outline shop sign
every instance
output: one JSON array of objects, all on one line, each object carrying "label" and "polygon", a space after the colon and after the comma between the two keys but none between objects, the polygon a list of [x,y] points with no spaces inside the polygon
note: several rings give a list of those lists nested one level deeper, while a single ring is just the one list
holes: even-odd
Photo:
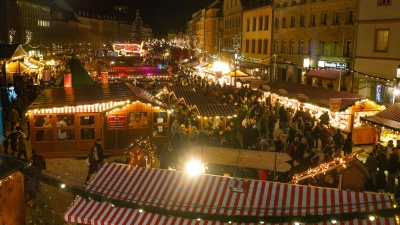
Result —
[{"label": "shop sign", "polygon": [[343,70],[347,69],[347,63],[343,62],[342,63],[340,62],[323,61],[318,61],[318,67],[330,68],[337,69],[345,69]]},{"label": "shop sign", "polygon": [[339,112],[341,107],[341,99],[331,99],[329,100],[330,110],[332,112]]},{"label": "shop sign", "polygon": [[109,114],[108,117],[109,128],[112,129],[122,128],[126,128],[126,115],[124,114]]}]

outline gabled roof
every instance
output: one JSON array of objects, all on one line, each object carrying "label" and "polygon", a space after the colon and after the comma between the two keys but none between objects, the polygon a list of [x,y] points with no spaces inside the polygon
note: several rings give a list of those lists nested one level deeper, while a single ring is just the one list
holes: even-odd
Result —
[{"label": "gabled roof", "polygon": [[106,103],[112,101],[116,102],[119,101],[125,101],[130,100],[131,102],[138,101],[145,103],[150,103],[166,108],[167,106],[160,101],[148,91],[128,83],[113,83],[109,84],[99,84],[83,86],[79,86],[68,88],[57,88],[45,89],[28,108],[28,110],[52,108],[54,107],[75,106],[100,103]]},{"label": "gabled roof", "polygon": [[0,44],[0,60],[14,60],[21,59],[27,56],[28,56],[24,49],[18,44]]},{"label": "gabled roof", "polygon": [[[72,86],[91,85],[95,83],[80,61],[75,55],[74,57],[72,57],[68,63],[72,76]],[[55,82],[55,86],[59,87],[64,86],[64,76],[59,76]]]},{"label": "gabled roof", "polygon": [[351,93],[343,91],[338,91],[331,89],[322,88],[313,86],[281,80],[276,80],[268,83],[271,92],[276,94],[280,94],[279,90],[283,89],[287,91],[287,97],[294,99],[298,99],[303,102],[305,101],[298,98],[299,94],[302,94],[308,97],[307,102],[327,108],[329,108],[329,100],[334,98],[341,99],[341,104],[340,111],[344,111],[349,107],[353,105],[358,101],[362,99],[366,99],[366,97],[355,93]]},{"label": "gabled roof", "polygon": [[[390,195],[378,193],[357,192],[309,186],[295,185],[229,177],[206,175],[195,175],[184,172],[156,169],[150,169],[119,164],[105,163],[86,187],[86,191],[102,195],[110,199],[116,199],[136,204],[148,208],[152,207],[153,212],[167,211],[182,215],[187,215],[191,213],[203,213],[212,216],[218,221],[218,214],[232,216],[232,220],[237,216],[267,216],[304,215],[309,214],[322,216],[351,212],[369,212],[393,207]],[[216,224],[222,224],[222,222],[205,220],[197,221],[198,217],[186,218],[175,216],[168,216],[129,208],[115,207],[109,202],[101,202],[78,197],[71,207],[66,212],[64,218],[67,222],[99,224],[155,224],[159,225],[168,224],[178,224],[182,225],[197,224],[207,225]],[[388,218],[375,218],[374,224],[396,224],[395,216]],[[351,224],[371,224],[369,220],[354,219],[345,222]],[[232,225],[250,225],[260,224],[259,221],[250,223],[232,221]],[[236,192],[237,188],[244,192]],[[326,224],[331,222],[326,222],[321,224]]]},{"label": "gabled roof", "polygon": [[395,104],[389,107],[373,116],[363,117],[360,118],[361,120],[366,121],[379,126],[383,126],[394,130],[400,131],[400,103],[395,103]]}]

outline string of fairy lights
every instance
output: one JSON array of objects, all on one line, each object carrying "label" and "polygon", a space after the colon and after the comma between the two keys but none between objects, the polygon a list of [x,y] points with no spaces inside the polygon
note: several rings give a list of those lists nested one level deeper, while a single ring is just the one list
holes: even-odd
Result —
[{"label": "string of fairy lights", "polygon": [[[104,193],[97,192],[95,193],[73,185],[67,184],[58,179],[65,176],[46,171],[42,172],[31,166],[30,162],[25,162],[1,153],[0,154],[2,162],[11,168],[16,169],[24,175],[36,179],[54,187],[64,189],[64,190],[78,195],[70,207],[81,197],[89,201],[105,202],[110,203],[112,207],[121,207],[136,210],[140,213],[145,212],[157,214],[169,217],[173,216],[180,217],[187,219],[195,219],[198,221],[218,221],[225,224],[240,223],[253,223],[257,224],[274,223],[290,223],[299,224],[303,223],[307,224],[312,223],[329,222],[334,225],[339,221],[347,221],[356,219],[373,221],[380,218],[396,218],[400,208],[388,208],[365,212],[356,212],[357,207],[361,202],[351,202],[334,205],[340,207],[352,208],[351,212],[343,212],[336,215],[332,210],[332,205],[318,205],[318,209],[326,209],[326,215],[313,215],[309,214],[305,215],[255,216],[216,214],[202,213],[189,211],[173,210],[166,209],[165,206],[173,207],[182,203],[169,200],[156,198],[159,201],[165,202],[160,207],[156,207],[146,204],[149,201],[153,202],[154,197],[146,196],[146,201],[140,200],[141,205],[127,200],[126,196],[135,196],[143,199],[144,196],[127,193],[121,191],[89,184],[97,190],[102,189]],[[288,205],[290,206],[262,207],[255,207],[256,210],[292,210],[301,208],[310,209],[309,206]],[[241,210],[242,207],[218,206],[191,204],[190,205],[196,208],[231,210]],[[370,205],[378,203],[383,204],[390,204],[391,199],[376,201],[366,201],[362,204]],[[14,179],[13,175],[11,175],[2,180],[6,182],[10,179]],[[117,195],[103,194],[105,193],[121,193]],[[125,198],[117,198],[114,196],[125,196]],[[69,177],[68,180],[77,181]],[[52,177],[44,174],[49,173]],[[130,171],[134,168],[130,167]]]}]

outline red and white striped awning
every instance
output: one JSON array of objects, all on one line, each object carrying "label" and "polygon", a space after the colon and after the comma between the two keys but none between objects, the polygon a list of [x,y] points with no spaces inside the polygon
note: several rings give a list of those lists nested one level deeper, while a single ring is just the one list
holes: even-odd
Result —
[{"label": "red and white striped awning", "polygon": [[[188,173],[157,169],[149,169],[118,164],[105,163],[86,188],[88,191],[106,196],[113,199],[123,199],[137,204],[164,208],[170,210],[177,210],[197,212],[212,214],[241,215],[255,215],[259,216],[274,215],[295,215],[316,214],[323,215],[332,213],[355,212],[366,212],[393,207],[389,195],[376,193],[356,192],[296,185],[207,175],[193,175]],[[205,225],[223,224],[217,221],[193,220],[176,217],[168,217],[126,208],[113,207],[110,203],[91,201],[78,197],[73,204],[65,214],[65,221],[70,222],[88,224],[115,225],[119,224],[123,225],[132,224],[144,225],[150,224],[159,225],[163,224],[180,225],[198,224]],[[393,225],[397,224],[395,218],[378,218],[372,222],[368,220],[355,220],[336,223],[345,225],[362,224]],[[241,187],[245,189],[244,193],[233,192],[230,187]],[[327,222],[322,224],[332,224]]]}]

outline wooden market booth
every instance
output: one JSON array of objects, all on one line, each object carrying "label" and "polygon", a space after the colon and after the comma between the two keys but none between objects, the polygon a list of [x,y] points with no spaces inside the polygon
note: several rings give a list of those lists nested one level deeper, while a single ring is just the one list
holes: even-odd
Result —
[{"label": "wooden market booth", "polygon": [[342,132],[346,133],[351,131],[354,144],[371,144],[376,131],[373,127],[360,121],[360,118],[364,116],[374,115],[385,108],[384,106],[379,106],[374,102],[369,100],[364,96],[354,93],[350,93],[343,91],[339,91],[295,83],[287,81],[280,80],[278,81],[272,81],[263,86],[265,92],[265,96],[271,95],[271,101],[272,103],[279,99],[281,103],[296,110],[302,107],[309,110],[318,120],[323,111],[328,111],[330,116],[330,128],[339,128]]},{"label": "wooden market booth", "polygon": [[386,145],[390,140],[397,142],[396,145],[398,147],[400,143],[399,135],[400,129],[400,103],[396,103],[391,106],[373,116],[361,117],[360,119],[366,123],[376,127],[379,133],[379,140]]},{"label": "wooden market booth", "polygon": [[46,157],[71,157],[86,156],[97,138],[102,138],[105,154],[123,154],[125,149],[135,139],[145,135],[150,135],[155,142],[167,139],[169,134],[169,116],[166,110],[167,106],[160,102],[150,93],[146,90],[128,83],[83,85],[61,88],[45,89],[28,108],[30,127],[31,147],[37,149]]}]

